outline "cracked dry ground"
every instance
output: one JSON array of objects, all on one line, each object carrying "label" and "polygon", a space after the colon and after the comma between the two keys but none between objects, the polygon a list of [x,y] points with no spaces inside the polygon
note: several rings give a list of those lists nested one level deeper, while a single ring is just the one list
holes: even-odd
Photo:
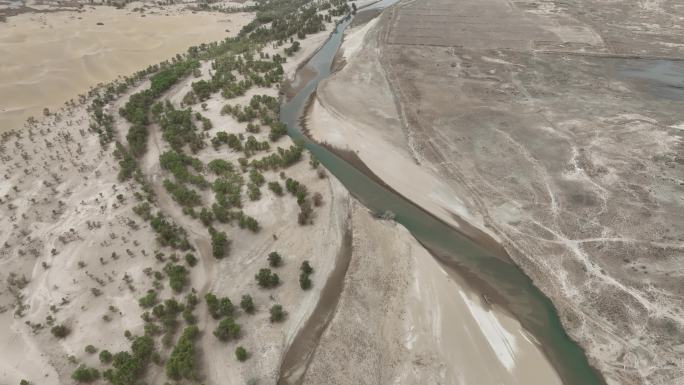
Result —
[{"label": "cracked dry ground", "polygon": [[383,18],[381,60],[404,117],[403,128],[415,156],[423,166],[435,169],[460,195],[470,210],[483,216],[488,226],[502,239],[507,250],[555,304],[570,335],[586,349],[591,362],[614,384],[684,384],[684,133],[683,92],[667,84],[658,68],[665,66],[680,82],[684,73],[684,39],[675,26],[684,16],[684,8],[675,1],[598,4],[578,0],[563,3],[552,1],[532,2],[419,0],[401,3]]}]

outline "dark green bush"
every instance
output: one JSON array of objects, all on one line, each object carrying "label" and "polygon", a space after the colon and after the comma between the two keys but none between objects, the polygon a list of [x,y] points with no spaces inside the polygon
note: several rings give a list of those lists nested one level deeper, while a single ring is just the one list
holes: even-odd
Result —
[{"label": "dark green bush", "polygon": [[165,365],[165,370],[168,377],[177,381],[183,379],[187,379],[192,381],[196,381],[200,378],[197,372],[197,353],[195,347],[195,342],[199,336],[199,329],[193,325],[185,328],[182,335],[173,349]]},{"label": "dark green bush", "polygon": [[262,268],[255,277],[256,280],[259,286],[263,288],[271,288],[275,287],[280,283],[279,278],[277,274],[271,272],[271,270],[267,268]]},{"label": "dark green bush", "polygon": [[240,306],[242,310],[249,314],[254,314],[255,310],[255,305],[254,305],[252,297],[249,295],[243,295],[241,299]]},{"label": "dark green bush", "polygon": [[81,365],[72,373],[71,378],[79,382],[92,382],[100,378],[100,373],[97,369],[93,368],[86,367],[85,365]]},{"label": "dark green bush", "polygon": [[67,326],[60,324],[61,325],[56,325],[51,328],[51,333],[57,338],[63,338],[69,335],[70,334],[70,330]]},{"label": "dark green bush", "polygon": [[282,306],[278,304],[274,305],[270,308],[270,322],[275,323],[284,321],[284,320],[286,316],[286,312],[284,311]]},{"label": "dark green bush", "polygon": [[239,323],[238,325],[232,317],[227,317],[220,321],[217,327],[213,333],[218,339],[222,341],[226,341],[235,339],[239,338],[241,329]]},{"label": "dark green bush", "polygon": [[172,289],[176,292],[181,292],[187,284],[189,272],[183,265],[178,265],[169,263],[164,267],[164,271],[169,278],[169,284]]},{"label": "dark green bush", "polygon": [[102,350],[99,354],[99,358],[100,362],[104,364],[108,364],[111,363],[112,359],[112,354],[107,350]]},{"label": "dark green bush", "polygon": [[238,361],[242,362],[246,361],[249,357],[249,354],[245,348],[241,346],[237,346],[235,351],[236,359],[237,357]]},{"label": "dark green bush", "polygon": [[272,267],[278,267],[282,265],[282,258],[278,252],[276,251],[272,251],[274,252],[269,253],[268,257],[269,265]]}]

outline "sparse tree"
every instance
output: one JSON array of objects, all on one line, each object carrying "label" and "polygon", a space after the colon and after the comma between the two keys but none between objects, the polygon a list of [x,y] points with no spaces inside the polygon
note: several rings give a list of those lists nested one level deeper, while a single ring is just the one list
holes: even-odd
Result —
[{"label": "sparse tree", "polygon": [[241,299],[240,306],[242,310],[249,314],[253,314],[255,311],[255,305],[254,305],[252,297],[249,295],[243,295]]},{"label": "sparse tree", "polygon": [[233,339],[237,339],[240,335],[240,326],[236,323],[232,317],[227,317],[220,321],[217,327],[213,333],[219,340],[223,341],[227,341]]},{"label": "sparse tree", "polygon": [[246,361],[249,357],[249,354],[245,348],[241,346],[238,346],[235,351],[236,359],[237,357],[238,361],[242,362]]},{"label": "sparse tree", "polygon": [[286,316],[286,312],[284,311],[282,306],[278,304],[274,305],[270,308],[270,322],[273,323],[280,322],[284,321],[284,320]]},{"label": "sparse tree", "polygon": [[70,329],[66,326],[62,324],[58,325],[56,325],[51,328],[51,332],[55,337],[60,339],[65,337],[70,333]]},{"label": "sparse tree", "polygon": [[282,262],[282,258],[278,252],[274,251],[270,253],[269,253],[268,257],[269,265],[274,268],[277,267],[281,266]]},{"label": "sparse tree", "polygon": [[72,374],[71,378],[79,382],[92,382],[100,378],[100,374],[97,369],[93,368],[86,367],[85,365],[80,365]]},{"label": "sparse tree", "polygon": [[299,278],[300,287],[304,290],[307,290],[311,288],[312,284],[312,282],[307,273],[301,272]]},{"label": "sparse tree", "polygon": [[190,267],[194,267],[197,263],[198,261],[196,257],[191,253],[189,253],[184,256],[186,262]]},{"label": "sparse tree", "polygon": [[302,262],[300,269],[302,272],[308,275],[308,274],[312,274],[314,270],[312,266],[310,264],[308,260],[306,260]]},{"label": "sparse tree", "polygon": [[102,350],[99,355],[99,359],[101,363],[106,364],[110,363],[112,361],[113,357],[111,353],[107,350]]},{"label": "sparse tree", "polygon": [[267,268],[262,268],[259,272],[255,277],[260,287],[265,288],[273,288],[279,284],[279,278],[277,274],[271,272],[271,270]]}]

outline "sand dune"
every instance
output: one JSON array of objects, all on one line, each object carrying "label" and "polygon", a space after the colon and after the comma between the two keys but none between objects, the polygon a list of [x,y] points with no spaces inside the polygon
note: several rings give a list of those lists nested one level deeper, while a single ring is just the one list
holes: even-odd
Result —
[{"label": "sand dune", "polygon": [[6,23],[0,23],[0,131],[20,127],[29,116],[40,116],[44,107],[55,109],[68,100],[76,97],[98,83],[107,82],[183,52],[192,45],[219,40],[227,36],[226,30],[237,31],[250,20],[249,14],[192,13],[176,8],[169,8],[168,13],[145,14],[106,7],[97,7],[81,12],[63,12],[48,14],[24,14],[10,18]]}]

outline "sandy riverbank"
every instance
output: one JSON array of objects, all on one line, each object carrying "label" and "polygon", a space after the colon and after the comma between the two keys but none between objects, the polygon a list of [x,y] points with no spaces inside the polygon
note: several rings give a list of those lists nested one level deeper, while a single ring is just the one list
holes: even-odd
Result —
[{"label": "sandy riverbank", "polygon": [[536,384],[541,385],[562,384],[557,375],[538,347],[515,320],[484,304],[481,299],[460,281],[454,280],[416,240],[400,224],[374,219],[359,203],[354,203],[352,211],[353,244],[352,257],[337,313],[324,335],[306,375],[305,384],[510,384]]},{"label": "sandy riverbank", "polygon": [[132,3],[123,9],[101,6],[96,7],[86,6],[81,12],[65,11],[50,13],[27,13],[11,17],[5,22],[0,24],[0,132],[15,128],[21,128],[29,116],[40,117],[44,108],[57,109],[67,100],[74,99],[99,83],[105,83],[185,52],[189,46],[221,40],[236,33],[254,16],[247,13],[226,14],[214,12],[194,13],[184,9],[183,5],[147,8],[142,12],[132,10],[143,3]]}]

